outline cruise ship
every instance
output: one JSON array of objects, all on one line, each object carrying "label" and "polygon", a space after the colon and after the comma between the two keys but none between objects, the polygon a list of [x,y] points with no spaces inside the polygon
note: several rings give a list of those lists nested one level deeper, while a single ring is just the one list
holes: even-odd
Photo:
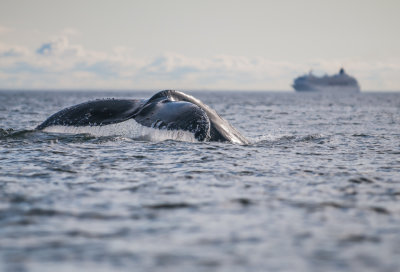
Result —
[{"label": "cruise ship", "polygon": [[320,77],[313,75],[311,71],[309,74],[298,77],[294,80],[293,88],[297,91],[322,91],[337,92],[341,91],[348,92],[360,92],[360,87],[356,79],[345,72],[342,67],[339,72],[339,73],[331,76],[327,75]]}]

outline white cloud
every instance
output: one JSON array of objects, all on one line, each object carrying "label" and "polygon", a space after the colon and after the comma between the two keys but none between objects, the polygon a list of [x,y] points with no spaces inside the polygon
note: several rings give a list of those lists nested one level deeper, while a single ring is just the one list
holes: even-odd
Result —
[{"label": "white cloud", "polygon": [[75,35],[72,30],[67,30],[63,35],[56,37],[34,49],[21,46],[12,46],[0,42],[0,88],[63,88],[140,89],[164,89],[168,88],[183,89],[206,89],[275,90],[291,90],[290,85],[295,77],[312,69],[318,72],[336,73],[340,67],[344,66],[348,72],[358,79],[363,89],[374,90],[393,90],[400,89],[400,64],[395,62],[385,62],[371,63],[355,60],[312,60],[307,63],[298,63],[283,61],[272,61],[262,57],[252,58],[241,56],[221,55],[209,58],[196,58],[174,53],[167,53],[154,58],[141,58],[135,57],[135,51],[131,48],[119,46],[110,52],[102,52],[89,50],[80,45],[71,43],[67,35]]},{"label": "white cloud", "polygon": [[29,54],[29,50],[27,48],[20,46],[11,46],[0,42],[0,58],[17,57],[26,56]]},{"label": "white cloud", "polygon": [[48,55],[62,57],[68,57],[72,58],[77,57],[84,57],[85,53],[83,47],[79,45],[71,45],[69,42],[68,38],[65,36],[60,36],[53,39],[49,42],[42,44],[36,51],[36,53],[41,55],[48,56]]},{"label": "white cloud", "polygon": [[68,28],[64,28],[61,32],[63,36],[76,36],[80,34],[81,34],[79,30],[75,29],[76,28],[66,27]]},{"label": "white cloud", "polygon": [[0,25],[0,35],[2,34],[6,34],[12,32],[13,30],[14,29],[4,26]]}]

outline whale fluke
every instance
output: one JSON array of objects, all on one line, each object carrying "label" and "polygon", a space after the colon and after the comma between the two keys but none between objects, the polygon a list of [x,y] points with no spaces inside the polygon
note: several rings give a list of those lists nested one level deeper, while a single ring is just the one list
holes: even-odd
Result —
[{"label": "whale fluke", "polygon": [[243,136],[227,121],[220,116],[212,109],[197,99],[191,96],[181,92],[172,90],[165,90],[157,93],[147,100],[111,99],[96,100],[82,103],[62,110],[54,114],[36,128],[40,130],[55,126],[76,127],[99,127],[112,124],[116,124],[133,119],[139,124],[146,127],[162,130],[180,130],[192,133],[197,140],[202,141],[212,141],[229,142],[243,144],[249,144],[248,140]]}]

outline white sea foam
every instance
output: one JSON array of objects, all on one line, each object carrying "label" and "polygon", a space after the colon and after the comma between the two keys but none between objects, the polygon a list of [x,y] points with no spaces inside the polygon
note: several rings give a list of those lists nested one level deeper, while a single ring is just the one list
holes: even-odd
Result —
[{"label": "white sea foam", "polygon": [[187,131],[179,130],[175,130],[157,129],[144,126],[138,123],[134,119],[129,119],[129,120],[119,123],[100,126],[54,126],[46,127],[43,131],[55,133],[80,134],[89,134],[97,137],[112,136],[120,136],[129,138],[153,141],[176,140],[178,141],[195,142],[197,141],[193,133]]}]

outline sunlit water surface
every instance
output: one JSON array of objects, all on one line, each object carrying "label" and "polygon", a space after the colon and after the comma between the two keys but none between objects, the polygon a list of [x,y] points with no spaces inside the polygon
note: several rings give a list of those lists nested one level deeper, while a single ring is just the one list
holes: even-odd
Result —
[{"label": "sunlit water surface", "polygon": [[33,129],[50,115],[63,108],[92,99],[109,97],[148,98],[154,93],[146,92],[21,92],[1,91],[0,96],[0,271],[236,271],[399,271],[400,261],[400,93],[366,93],[343,95],[300,93],[197,92],[191,93],[215,109],[253,142],[247,146],[225,143],[207,143],[135,138],[117,136],[97,137],[85,134],[75,135],[39,132]]}]

